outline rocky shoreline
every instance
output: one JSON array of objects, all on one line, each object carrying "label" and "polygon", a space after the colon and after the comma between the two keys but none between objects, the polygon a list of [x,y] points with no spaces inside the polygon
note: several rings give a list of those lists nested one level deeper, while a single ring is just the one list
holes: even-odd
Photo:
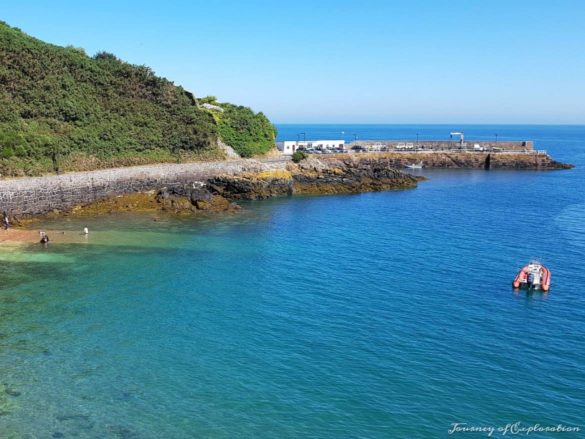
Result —
[{"label": "rocky shoreline", "polygon": [[[159,210],[177,213],[218,212],[235,212],[241,207],[236,203],[241,200],[257,200],[298,194],[311,195],[340,194],[410,189],[417,187],[418,182],[425,179],[397,170],[415,161],[409,154],[391,154],[335,155],[324,157],[311,157],[298,163],[289,162],[283,167],[275,166],[244,171],[240,173],[219,174],[204,180],[148,192],[128,195],[75,208],[80,212]],[[439,154],[416,154],[417,159],[424,162],[426,168],[505,169],[567,169],[573,166],[557,162],[547,155],[508,154],[504,155],[452,153]]]},{"label": "rocky shoreline", "polygon": [[175,213],[224,212],[237,212],[240,208],[236,201],[245,200],[257,200],[298,194],[313,195],[354,193],[415,188],[422,179],[388,167],[383,163],[372,163],[368,161],[331,159],[323,160],[312,158],[297,164],[289,162],[284,169],[273,169],[237,174],[221,174],[202,181],[162,188],[155,190],[122,195],[88,204],[76,206],[67,212],[55,212],[54,214],[71,214],[75,215],[109,213],[123,211],[151,211],[158,210]]},{"label": "rocky shoreline", "polygon": [[234,200],[244,199],[253,200],[285,195],[304,194],[312,195],[352,193],[415,188],[421,177],[416,177],[389,167],[384,162],[355,159],[345,159],[335,158],[321,159],[311,158],[296,164],[290,162],[284,170],[277,170],[231,176],[219,176],[211,179],[207,182],[207,186],[212,193]]},{"label": "rocky shoreline", "polygon": [[178,213],[217,212],[231,212],[239,210],[238,200],[253,200],[298,194],[319,195],[408,189],[415,188],[422,178],[400,171],[405,165],[422,161],[426,168],[503,169],[564,169],[572,167],[555,161],[547,154],[503,154],[448,152],[442,153],[411,153],[344,154],[323,156],[312,156],[298,163],[284,160],[238,160],[208,163],[193,163],[181,165],[163,165],[116,169],[33,178],[0,180],[0,210],[6,210],[14,223],[22,219],[65,214],[95,214],[103,212],[160,210]]}]

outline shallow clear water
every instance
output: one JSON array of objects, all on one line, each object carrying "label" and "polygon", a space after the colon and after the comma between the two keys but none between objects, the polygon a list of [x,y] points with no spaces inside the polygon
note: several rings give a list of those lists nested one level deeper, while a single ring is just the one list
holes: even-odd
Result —
[{"label": "shallow clear water", "polygon": [[[0,251],[0,415],[0,437],[53,437],[111,438],[356,437],[444,437],[453,422],[499,426],[511,422],[582,425],[585,408],[585,300],[583,296],[585,243],[585,127],[498,127],[500,138],[532,138],[559,159],[580,165],[569,171],[423,171],[429,179],[414,190],[344,196],[284,198],[246,204],[242,214],[201,219],[122,214],[86,219],[64,219],[43,225],[48,229],[67,230],[68,244]],[[533,256],[540,257],[554,273],[550,294],[514,294],[510,285],[517,269]],[[370,136],[403,138],[412,130],[423,132],[420,127],[376,127]],[[303,129],[319,138],[341,127],[315,126]],[[440,136],[445,127],[426,127],[425,136]],[[466,132],[492,133],[493,127],[466,127]],[[293,139],[298,127],[285,126],[279,132]],[[77,233],[87,224],[91,232],[88,239]]]}]

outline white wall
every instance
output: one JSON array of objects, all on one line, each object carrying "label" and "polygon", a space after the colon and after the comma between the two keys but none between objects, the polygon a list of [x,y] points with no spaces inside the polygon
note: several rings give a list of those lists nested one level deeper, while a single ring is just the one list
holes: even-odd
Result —
[{"label": "white wall", "polygon": [[288,141],[280,142],[277,146],[282,153],[286,155],[292,155],[297,149],[302,148],[326,149],[339,148],[343,148],[345,144],[345,140],[316,140],[312,141]]},{"label": "white wall", "polygon": [[278,149],[285,155],[291,155],[295,152],[296,148],[296,143],[298,142],[292,141],[285,141],[283,142],[279,142],[277,145]]}]

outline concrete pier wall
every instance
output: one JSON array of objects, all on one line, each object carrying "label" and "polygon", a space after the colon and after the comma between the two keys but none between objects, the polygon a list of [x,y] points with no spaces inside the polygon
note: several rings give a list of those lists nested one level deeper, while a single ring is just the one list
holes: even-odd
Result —
[{"label": "concrete pier wall", "polygon": [[417,151],[415,152],[372,152],[348,154],[333,154],[324,156],[359,158],[362,160],[371,159],[382,161],[389,167],[397,169],[404,169],[406,165],[422,163],[424,168],[431,169],[506,169],[529,170],[563,169],[573,167],[554,161],[547,153],[531,152],[475,152],[467,151],[463,152],[455,151]]}]

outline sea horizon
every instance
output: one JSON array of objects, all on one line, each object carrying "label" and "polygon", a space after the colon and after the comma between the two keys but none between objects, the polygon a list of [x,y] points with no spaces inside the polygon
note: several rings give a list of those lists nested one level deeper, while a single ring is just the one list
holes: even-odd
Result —
[{"label": "sea horizon", "polygon": [[[439,140],[452,140],[451,132],[463,130],[466,140],[471,141],[476,140],[497,142],[503,140],[534,141],[536,149],[541,149],[538,144],[555,139],[550,135],[556,132],[555,128],[573,131],[578,134],[585,125],[519,125],[513,124],[503,125],[481,124],[455,125],[435,124],[298,124],[275,124],[277,131],[277,141],[337,139],[344,140],[347,144],[357,140],[406,140],[410,141]],[[570,158],[562,157],[570,162]],[[558,152],[553,150],[554,155]]]}]

